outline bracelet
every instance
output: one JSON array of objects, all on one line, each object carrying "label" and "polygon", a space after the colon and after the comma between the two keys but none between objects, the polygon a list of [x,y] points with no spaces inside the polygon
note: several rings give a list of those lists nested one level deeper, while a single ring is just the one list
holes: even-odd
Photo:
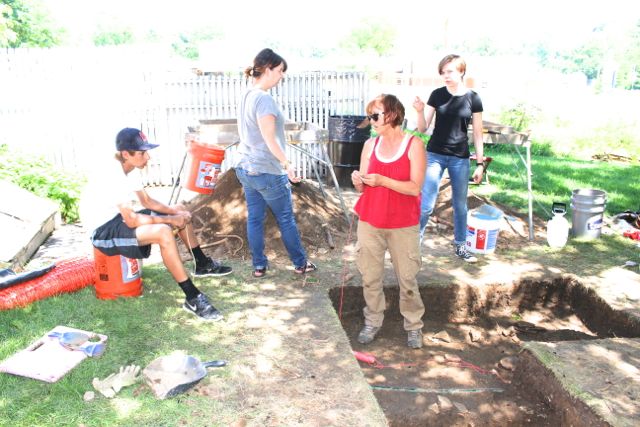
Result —
[{"label": "bracelet", "polygon": [[289,162],[290,161],[286,160],[285,161],[281,163],[281,165],[283,170],[287,170],[289,166]]},{"label": "bracelet", "polygon": [[476,166],[480,166],[484,167],[484,162],[478,162],[477,161]]}]

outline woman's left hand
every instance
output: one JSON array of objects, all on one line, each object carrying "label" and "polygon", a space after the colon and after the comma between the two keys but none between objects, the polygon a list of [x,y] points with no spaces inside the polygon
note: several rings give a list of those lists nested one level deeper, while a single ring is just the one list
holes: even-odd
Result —
[{"label": "woman's left hand", "polygon": [[476,184],[480,184],[481,181],[484,173],[484,166],[480,165],[478,165],[475,170],[472,176],[473,182]]},{"label": "woman's left hand", "polygon": [[382,175],[378,174],[361,174],[360,176],[364,184],[374,187],[381,186],[383,185],[383,182],[386,177]]}]

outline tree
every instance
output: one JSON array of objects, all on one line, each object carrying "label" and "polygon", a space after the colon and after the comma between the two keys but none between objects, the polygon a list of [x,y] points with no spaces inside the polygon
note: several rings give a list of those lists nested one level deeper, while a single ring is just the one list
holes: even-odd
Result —
[{"label": "tree", "polygon": [[342,41],[341,46],[346,49],[353,52],[363,52],[368,50],[372,50],[380,57],[388,55],[393,49],[396,36],[394,29],[383,23],[367,19],[359,26],[352,30],[350,34]]},{"label": "tree", "polygon": [[4,0],[0,7],[0,47],[51,47],[59,44],[61,31],[52,28],[47,15],[41,5],[33,0]]},{"label": "tree", "polygon": [[122,29],[124,30],[100,31],[94,35],[93,40],[95,46],[120,45],[132,43],[134,39],[133,34],[127,29]]},{"label": "tree", "polygon": [[640,88],[640,20],[638,20],[633,28],[627,34],[627,41],[624,46],[616,56],[619,67],[616,78],[616,86],[621,88],[639,90]]},{"label": "tree", "polygon": [[199,44],[202,42],[215,40],[222,38],[222,33],[216,29],[202,28],[186,34],[181,32],[178,36],[178,40],[171,43],[171,45],[173,50],[176,54],[185,58],[195,60],[200,57]]}]

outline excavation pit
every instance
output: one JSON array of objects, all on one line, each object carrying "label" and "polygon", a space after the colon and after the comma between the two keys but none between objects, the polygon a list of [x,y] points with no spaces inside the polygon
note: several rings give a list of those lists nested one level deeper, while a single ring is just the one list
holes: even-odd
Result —
[{"label": "excavation pit", "polygon": [[[361,287],[349,286],[330,290],[331,299],[354,351],[375,357],[375,363],[360,362],[360,366],[391,426],[472,425],[512,426],[517,425],[547,426],[552,425],[609,425],[594,409],[570,394],[541,358],[539,349],[549,347],[550,354],[563,352],[562,358],[578,363],[587,389],[597,388],[596,381],[604,381],[590,373],[606,371],[606,360],[585,358],[585,346],[608,346],[613,337],[640,337],[640,326],[636,318],[612,309],[593,292],[573,278],[560,278],[544,282],[523,281],[509,285],[476,286],[444,285],[423,286],[419,289],[426,308],[424,318],[424,347],[418,350],[409,349],[406,344],[407,337],[398,305],[398,287],[385,287],[387,307],[383,326],[372,343],[364,345],[357,342],[357,335],[362,326],[364,301]],[[609,410],[630,411],[624,401],[607,405]]]}]

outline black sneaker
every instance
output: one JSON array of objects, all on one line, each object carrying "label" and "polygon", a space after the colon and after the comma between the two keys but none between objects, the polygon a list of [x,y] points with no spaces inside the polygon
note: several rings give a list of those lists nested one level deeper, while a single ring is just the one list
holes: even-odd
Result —
[{"label": "black sneaker", "polygon": [[467,262],[472,263],[476,263],[477,259],[474,255],[467,251],[467,250],[464,244],[459,244],[461,245],[456,244],[455,247],[455,255],[460,258]]},{"label": "black sneaker", "polygon": [[195,298],[190,300],[186,300],[182,307],[187,311],[194,314],[204,320],[213,321],[218,321],[223,319],[223,315],[210,303],[206,295],[201,293]]},{"label": "black sneaker", "polygon": [[209,257],[207,261],[204,265],[196,266],[194,277],[205,277],[224,276],[232,273],[233,269],[230,267],[221,265],[220,263],[210,258]]}]

